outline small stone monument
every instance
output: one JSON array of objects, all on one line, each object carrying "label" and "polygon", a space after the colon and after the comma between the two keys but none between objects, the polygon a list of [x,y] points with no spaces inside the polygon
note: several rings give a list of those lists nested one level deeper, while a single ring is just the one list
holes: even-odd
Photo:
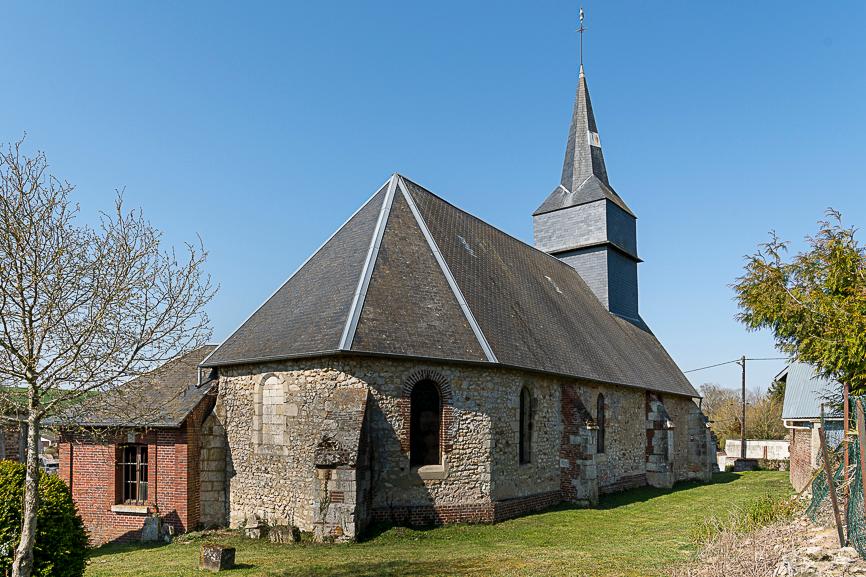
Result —
[{"label": "small stone monument", "polygon": [[235,548],[231,547],[227,547],[214,543],[203,543],[201,551],[199,569],[216,572],[234,568],[235,562]]},{"label": "small stone monument", "polygon": [[244,534],[247,538],[254,539],[262,539],[267,538],[269,528],[266,524],[262,523],[256,523],[258,524],[251,525],[244,528]]},{"label": "small stone monument", "polygon": [[733,464],[733,472],[755,471],[759,469],[758,459],[746,458],[737,458]]},{"label": "small stone monument", "polygon": [[157,513],[146,517],[144,523],[141,533],[141,541],[146,542],[152,542],[160,540],[162,536],[162,532],[163,528],[161,519]]},{"label": "small stone monument", "polygon": [[300,539],[300,531],[298,527],[285,525],[286,526],[274,526],[269,528],[268,536],[270,541],[274,543],[283,544],[297,543]]}]

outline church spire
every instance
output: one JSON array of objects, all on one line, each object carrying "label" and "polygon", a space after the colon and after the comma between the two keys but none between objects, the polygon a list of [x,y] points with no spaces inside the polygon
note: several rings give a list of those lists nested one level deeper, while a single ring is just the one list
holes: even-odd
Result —
[{"label": "church spire", "polygon": [[636,217],[610,185],[587,84],[583,63],[583,13],[581,9],[579,32],[581,36],[579,77],[560,182],[533,214],[534,235],[536,248],[555,256],[575,269],[608,310],[639,325],[637,273],[637,266],[640,260],[637,254]]},{"label": "church spire", "polygon": [[566,153],[563,165],[561,183],[564,188],[573,193],[593,175],[609,187],[608,179],[596,123],[593,113],[583,65],[583,35],[586,29],[583,24],[584,13],[581,7],[580,14],[580,60],[579,79],[567,143]]}]

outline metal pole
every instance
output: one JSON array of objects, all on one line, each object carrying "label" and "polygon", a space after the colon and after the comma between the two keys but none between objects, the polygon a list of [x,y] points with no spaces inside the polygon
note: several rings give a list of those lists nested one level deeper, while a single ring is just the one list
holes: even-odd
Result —
[{"label": "metal pole", "polygon": [[863,444],[866,439],[866,418],[864,418],[864,410],[860,399],[858,398],[856,402],[857,431],[859,443],[860,469],[861,475],[861,488],[863,492],[864,514],[866,518],[866,445]]},{"label": "metal pole", "polygon": [[746,448],[746,356],[744,354],[740,361],[742,369],[742,394],[741,417],[741,453],[740,458],[745,460],[747,455]]},{"label": "metal pole", "polygon": [[849,441],[848,437],[849,431],[850,412],[849,405],[849,388],[846,383],[843,387],[843,437],[844,443],[843,447],[844,453],[844,467],[845,493],[848,494],[849,472]]},{"label": "metal pole", "polygon": [[819,435],[825,472],[834,515],[835,524],[837,529],[840,547],[845,547],[845,541],[844,534],[839,509],[833,473],[830,463],[823,423],[823,403],[821,409],[822,421],[822,425],[819,429]]}]

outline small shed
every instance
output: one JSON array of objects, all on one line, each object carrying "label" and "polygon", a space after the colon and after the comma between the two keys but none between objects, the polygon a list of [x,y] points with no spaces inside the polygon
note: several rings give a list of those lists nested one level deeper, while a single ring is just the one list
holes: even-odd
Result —
[{"label": "small shed", "polygon": [[818,433],[820,422],[821,406],[825,404],[825,428],[829,445],[834,446],[842,440],[842,416],[827,405],[832,397],[839,394],[842,385],[837,381],[820,376],[813,366],[803,363],[794,362],[787,366],[774,379],[785,383],[785,395],[782,413],[783,423],[790,432],[790,480],[795,490],[799,491],[807,485],[820,465],[820,443]]}]

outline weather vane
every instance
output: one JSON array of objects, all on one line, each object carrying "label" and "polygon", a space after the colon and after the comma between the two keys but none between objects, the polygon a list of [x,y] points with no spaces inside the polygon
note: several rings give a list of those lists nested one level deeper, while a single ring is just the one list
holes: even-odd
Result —
[{"label": "weather vane", "polygon": [[581,71],[582,73],[583,61],[583,35],[586,30],[583,24],[584,18],[584,11],[581,6],[579,13],[579,27],[577,30],[580,35],[580,61]]}]

